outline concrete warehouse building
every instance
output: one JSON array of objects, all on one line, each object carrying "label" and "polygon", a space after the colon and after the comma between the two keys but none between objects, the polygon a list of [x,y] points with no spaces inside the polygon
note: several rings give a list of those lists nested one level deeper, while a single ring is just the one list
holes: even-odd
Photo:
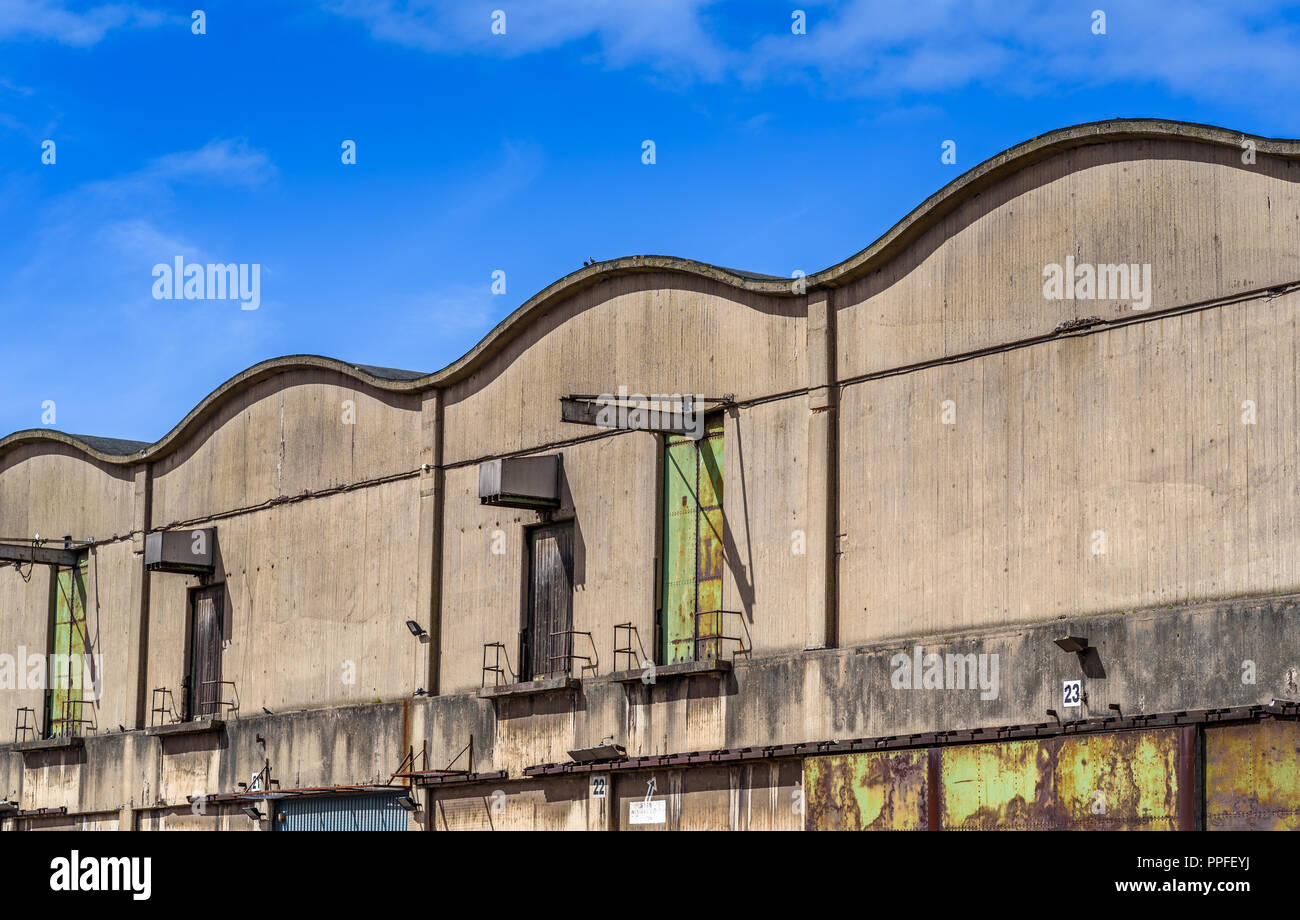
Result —
[{"label": "concrete warehouse building", "polygon": [[5,828],[438,829],[1215,828],[1300,827],[1300,643],[1300,144],[1160,120],[1121,120],[1063,129],[1020,144],[952,181],[863,252],[803,279],[747,274],[675,258],[640,256],[587,265],[535,295],[461,359],[436,373],[403,372],[302,355],[266,361],[224,383],[156,444],[24,430],[0,439],[0,820]]}]

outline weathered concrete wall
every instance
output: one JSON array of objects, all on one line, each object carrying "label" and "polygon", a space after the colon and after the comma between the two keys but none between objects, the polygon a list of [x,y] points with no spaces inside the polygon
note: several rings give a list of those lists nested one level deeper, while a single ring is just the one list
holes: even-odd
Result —
[{"label": "weathered concrete wall", "polygon": [[[134,720],[125,690],[134,678],[125,666],[136,616],[132,604],[132,543],[122,538],[133,531],[135,489],[134,470],[93,461],[65,445],[23,445],[0,457],[0,536],[12,539],[33,539],[37,534],[61,549],[60,537],[106,541],[90,549],[86,586],[86,655],[101,656],[102,669],[95,675],[101,682],[101,697],[93,711],[88,708],[83,715],[96,717],[101,728]],[[54,576],[49,566],[0,567],[0,657],[0,738],[11,741],[19,707],[35,709],[38,725],[45,725],[45,689],[52,682],[47,658]],[[31,671],[34,664],[41,672],[39,687]]]},{"label": "weathered concrete wall", "polygon": [[[221,519],[217,525],[220,566],[217,578],[225,583],[222,678],[235,681],[241,712],[256,713],[263,707],[276,711],[408,696],[427,681],[427,653],[403,626],[405,619],[420,619],[415,600],[418,550],[418,488],[414,477]],[[155,572],[150,578],[150,602],[148,687],[171,687],[179,705],[181,682],[187,667],[185,651],[190,589],[199,585],[198,577]]]},{"label": "weathered concrete wall", "polygon": [[420,466],[421,418],[419,394],[395,394],[368,388],[354,380],[320,369],[278,375],[256,384],[223,402],[208,420],[187,434],[179,448],[153,464],[153,526],[158,528],[258,505],[273,499],[329,489],[413,471]]},{"label": "weathered concrete wall", "polygon": [[[843,391],[841,419],[839,608],[842,640],[848,644],[991,625],[1300,588],[1300,525],[1288,511],[1297,499],[1300,447],[1293,435],[1300,421],[1295,389],[1300,294],[1147,322],[850,386]],[[943,403],[953,401],[956,422],[945,425]]]},{"label": "weathered concrete wall", "polygon": [[[5,687],[0,693],[3,704],[0,715],[0,740],[12,740],[18,709],[24,707],[35,710],[37,731],[44,725],[46,671],[43,662],[48,649],[49,619],[54,576],[51,567],[37,565],[20,571],[13,567],[0,568],[0,652],[9,659],[0,659],[0,679]],[[40,676],[40,684],[30,678],[33,663]]]},{"label": "weathered concrete wall", "polygon": [[1073,256],[1077,263],[1150,263],[1154,287],[1150,312],[1300,280],[1300,163],[1263,155],[1250,166],[1241,163],[1241,148],[1164,140],[1109,142],[1070,149],[1019,170],[984,193],[964,201],[888,263],[836,293],[838,374],[840,380],[1051,333],[1060,323],[1091,315],[1111,319],[1135,314],[1131,301],[1045,300],[1044,267]]},{"label": "weathered concrete wall", "polygon": [[804,309],[800,300],[751,294],[718,283],[668,273],[614,277],[574,296],[533,322],[479,370],[446,389],[445,463],[454,463],[531,449],[589,434],[589,430],[561,422],[558,401],[564,395],[609,393],[622,384],[632,393],[690,393],[719,398],[728,392],[745,399],[802,388],[807,380]]},{"label": "weathered concrete wall", "polygon": [[[981,687],[908,689],[898,686],[899,658],[911,665],[915,646],[909,643],[774,656],[737,664],[731,675],[621,685],[604,678],[587,679],[581,689],[493,703],[468,693],[408,701],[242,718],[215,732],[158,738],[141,732],[89,737],[83,750],[22,751],[0,746],[0,777],[25,809],[68,806],[71,813],[97,813],[119,809],[188,808],[186,796],[235,792],[268,762],[283,788],[387,782],[407,750],[426,751],[430,767],[508,771],[508,778],[491,784],[433,790],[435,801],[450,803],[434,816],[452,829],[498,819],[500,826],[601,827],[614,818],[591,813],[585,784],[519,779],[525,767],[568,760],[567,750],[594,745],[611,735],[637,756],[1045,722],[1050,707],[1069,719],[1110,715],[1109,703],[1119,704],[1125,716],[1185,709],[1253,705],[1296,696],[1300,650],[1292,638],[1300,611],[1300,597],[1279,598],[1060,621],[1049,625],[924,639],[921,653],[997,655],[997,680]],[[684,796],[673,820],[677,826],[730,826],[743,799],[744,827],[791,827],[790,794],[802,782],[797,775],[765,775],[771,764],[755,764],[746,776],[737,765],[683,777],[680,790],[660,776],[660,792]],[[1099,655],[1087,667],[1057,648],[1051,640],[1064,633],[1087,636]],[[617,826],[626,828],[626,805],[649,778],[618,775],[610,792],[620,809]],[[1064,710],[1059,700],[1061,680],[1081,678],[1088,700],[1081,710]],[[490,811],[492,791],[504,789],[505,812]]]},{"label": "weathered concrete wall", "polygon": [[78,540],[92,539],[104,540],[129,534],[133,528],[134,477],[131,467],[114,466],[87,458],[83,453],[60,443],[21,444],[0,456],[0,537],[32,539],[38,532],[44,539],[56,539],[69,535]]}]

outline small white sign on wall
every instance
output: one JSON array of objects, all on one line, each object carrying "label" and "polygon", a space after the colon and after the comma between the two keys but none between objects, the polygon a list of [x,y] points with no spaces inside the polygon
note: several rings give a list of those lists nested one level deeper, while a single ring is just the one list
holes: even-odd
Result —
[{"label": "small white sign on wall", "polygon": [[1064,708],[1081,707],[1081,680],[1063,681],[1063,697],[1062,702]]},{"label": "small white sign on wall", "polygon": [[591,778],[591,790],[590,794],[592,798],[605,798],[607,795],[607,777],[603,776],[596,776]]},{"label": "small white sign on wall", "polygon": [[666,820],[666,800],[649,800],[629,803],[629,825],[641,825],[664,824]]}]

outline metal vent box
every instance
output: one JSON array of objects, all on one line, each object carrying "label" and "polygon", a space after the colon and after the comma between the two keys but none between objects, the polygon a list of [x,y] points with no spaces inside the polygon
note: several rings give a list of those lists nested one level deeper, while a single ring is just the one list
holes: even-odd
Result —
[{"label": "metal vent box", "polygon": [[482,504],[529,509],[560,508],[560,454],[536,457],[521,457],[497,459],[481,463],[479,469],[479,496]]},{"label": "metal vent box", "polygon": [[196,529],[148,533],[145,543],[145,562],[147,570],[191,574],[213,574],[215,570],[215,552],[216,528]]}]

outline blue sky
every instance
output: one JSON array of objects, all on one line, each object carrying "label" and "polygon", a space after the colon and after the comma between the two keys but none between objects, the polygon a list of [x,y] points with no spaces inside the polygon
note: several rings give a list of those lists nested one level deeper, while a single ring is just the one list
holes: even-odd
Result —
[{"label": "blue sky", "polygon": [[[533,293],[592,259],[656,252],[771,274],[817,271],[864,248],[931,193],[990,155],[1047,130],[1117,116],[1150,116],[1211,123],[1264,136],[1300,137],[1300,7],[1263,0],[1149,0],[1053,2],[619,0],[228,2],[173,4],[0,0],[0,433],[42,425],[42,403],[54,400],[58,430],[155,441],[220,382],[262,359],[297,352],[430,372],[452,362]],[[158,300],[152,296],[154,264],[184,261],[260,264],[261,305],[248,311],[232,300]],[[944,140],[957,142],[957,165],[939,162]],[[193,35],[191,10],[204,10],[207,34]],[[356,165],[340,162],[345,139],[357,142]],[[806,11],[807,34],[791,33],[795,9]],[[506,294],[490,291],[495,270],[506,272]],[[55,164],[42,164],[43,141],[55,141]],[[1094,9],[1106,14],[1106,34],[1093,34]],[[656,144],[655,165],[641,163],[646,139]],[[505,11],[505,35],[491,32],[496,9]]]}]

